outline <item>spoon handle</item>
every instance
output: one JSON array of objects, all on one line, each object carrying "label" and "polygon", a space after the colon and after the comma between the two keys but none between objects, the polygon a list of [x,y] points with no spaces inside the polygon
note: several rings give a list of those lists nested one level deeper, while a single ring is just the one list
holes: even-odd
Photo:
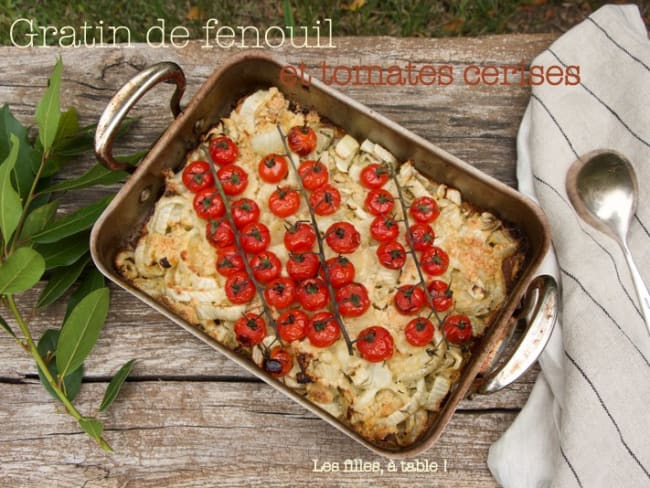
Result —
[{"label": "spoon handle", "polygon": [[630,252],[627,243],[623,242],[622,246],[623,253],[631,273],[639,301],[641,310],[650,335],[650,295]]}]

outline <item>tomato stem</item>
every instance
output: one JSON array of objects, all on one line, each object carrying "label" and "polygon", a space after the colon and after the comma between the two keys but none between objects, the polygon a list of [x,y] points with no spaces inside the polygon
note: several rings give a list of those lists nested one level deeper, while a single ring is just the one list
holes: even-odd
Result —
[{"label": "tomato stem", "polygon": [[[307,205],[311,219],[311,224],[314,228],[319,250],[318,252],[330,298],[329,302],[346,344],[349,355],[353,356],[353,351],[352,342],[343,322],[336,299],[336,294],[332,286],[328,267],[326,263],[326,259],[324,250],[323,239],[319,230],[314,210],[311,205]],[[283,132],[278,123],[277,128],[283,143],[284,148],[293,171],[299,174],[297,167],[287,143],[287,137]],[[300,192],[305,201],[309,202],[309,197],[303,183],[301,178],[298,178]],[[316,207],[322,203],[322,201],[314,206]],[[327,200],[327,193],[323,200]]]},{"label": "tomato stem", "polygon": [[429,306],[438,323],[440,329],[442,326],[443,322],[435,309],[432,297],[427,287],[423,272],[419,260],[418,260],[411,234],[408,230],[409,224],[406,201],[403,194],[403,190],[396,173],[393,169],[391,175],[396,187],[402,212],[403,220],[407,229],[405,233],[406,241],[412,255],[414,263],[420,279],[420,284],[422,287]]},{"label": "tomato stem", "polygon": [[226,194],[221,181],[218,177],[215,167],[215,163],[211,154],[209,167],[213,177],[215,186],[224,204],[226,217],[233,231],[236,247],[239,254],[242,259],[248,277],[255,286],[256,292],[261,301],[263,309],[263,314],[267,316],[269,323],[274,331],[276,338],[278,338],[277,326],[271,310],[264,296],[264,289],[255,277],[241,242],[241,236],[235,224],[229,199]]}]

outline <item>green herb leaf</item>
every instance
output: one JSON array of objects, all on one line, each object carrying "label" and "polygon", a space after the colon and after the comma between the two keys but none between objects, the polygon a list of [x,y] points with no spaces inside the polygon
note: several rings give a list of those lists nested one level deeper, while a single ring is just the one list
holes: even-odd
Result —
[{"label": "green herb leaf", "polygon": [[35,174],[40,163],[41,155],[29,144],[27,129],[21,125],[11,112],[7,104],[0,108],[0,161],[2,161],[10,154],[10,134],[15,134],[19,141],[19,149],[16,163],[14,167],[15,183],[18,194],[23,199],[27,196],[34,180]]},{"label": "green herb leaf", "polygon": [[[57,143],[56,153],[58,158],[72,158],[94,149],[94,137],[96,130],[96,124],[86,126],[81,127],[74,136],[70,138],[66,141],[62,141],[60,147]],[[130,130],[130,128],[140,119],[131,117],[126,117],[122,122],[117,130],[116,137],[116,141]]]},{"label": "green herb leaf", "polygon": [[1,315],[0,317],[0,326],[8,332],[12,337],[17,338],[17,337],[9,325]]},{"label": "green herb leaf", "polygon": [[100,288],[105,287],[105,280],[103,275],[93,266],[88,268],[78,288],[69,298],[64,320],[68,317],[77,304],[87,295],[91,292]]},{"label": "green herb leaf", "polygon": [[32,240],[38,243],[50,243],[55,242],[90,228],[95,222],[101,214],[113,197],[109,196],[80,209],[75,212],[53,222],[40,232],[33,235]]},{"label": "green herb leaf", "polygon": [[61,117],[59,98],[62,64],[60,56],[48,81],[48,86],[36,109],[35,116],[38,124],[39,132],[39,139],[44,150],[44,153],[48,153],[54,143],[58,130]]},{"label": "green herb leaf", "polygon": [[50,244],[40,244],[35,246],[35,249],[44,257],[47,270],[63,266],[69,266],[76,262],[85,254],[89,252],[89,232],[85,231],[80,233]]},{"label": "green herb leaf", "polygon": [[71,266],[57,268],[50,276],[46,285],[39,296],[36,306],[40,308],[50,305],[60,298],[75,282],[79,277],[90,260],[89,255],[85,258],[78,261]]},{"label": "green herb leaf", "polygon": [[32,287],[39,281],[45,270],[45,262],[41,255],[33,249],[26,247],[21,247],[8,257],[5,262],[0,265],[0,295],[20,293]]},{"label": "green herb leaf", "polygon": [[100,412],[107,410],[117,397],[124,383],[135,364],[135,359],[132,359],[123,365],[113,378],[111,380],[107,388],[101,404],[99,408]]},{"label": "green herb leaf", "polygon": [[56,135],[55,140],[57,145],[65,142],[78,134],[80,129],[78,119],[78,114],[75,108],[71,107],[66,111],[61,113]]},{"label": "green herb leaf", "polygon": [[[59,337],[60,331],[55,329],[47,329],[39,341],[37,347],[39,353],[45,360],[48,369],[53,378],[57,379],[58,373],[55,358],[55,353]],[[80,367],[65,377],[62,385],[64,393],[69,400],[73,400],[78,393],[81,387],[83,376],[83,366]],[[44,375],[40,367],[38,369],[39,380],[44,387],[55,399],[60,400]]]},{"label": "green herb leaf", "polygon": [[81,365],[94,346],[108,314],[109,298],[109,288],[101,288],[90,293],[80,301],[65,321],[61,331],[56,353],[56,360],[58,369],[64,377],[69,371],[73,371]]},{"label": "green herb leaf", "polygon": [[21,235],[21,239],[25,239],[32,235],[41,231],[52,221],[58,208],[59,202],[57,199],[32,210],[25,219]]},{"label": "green herb leaf", "polygon": [[95,418],[89,417],[81,417],[78,421],[83,430],[92,438],[97,441],[100,446],[106,451],[112,451],[109,445],[102,439],[102,435],[104,430],[103,423]]},{"label": "green herb leaf", "polygon": [[10,240],[20,220],[22,212],[22,204],[19,196],[12,184],[12,173],[17,159],[19,147],[19,139],[13,134],[10,135],[11,147],[10,152],[6,159],[0,166],[0,227],[5,243]]},{"label": "green herb leaf", "polygon": [[127,155],[115,156],[115,158],[118,162],[122,162],[134,167],[138,165],[139,163],[146,155],[148,151],[141,151]]},{"label": "green herb leaf", "polygon": [[106,168],[102,164],[97,164],[84,174],[77,178],[61,182],[47,189],[46,192],[52,192],[65,191],[75,189],[80,189],[90,187],[96,185],[107,185],[116,183],[128,177],[128,173],[123,171],[113,171]]}]

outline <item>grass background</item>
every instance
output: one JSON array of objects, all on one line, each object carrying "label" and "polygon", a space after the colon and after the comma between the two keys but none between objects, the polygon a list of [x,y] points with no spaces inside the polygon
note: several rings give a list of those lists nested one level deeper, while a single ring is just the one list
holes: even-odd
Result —
[{"label": "grass background", "polygon": [[[292,0],[243,0],[194,0],[179,2],[160,0],[101,0],[70,5],[65,2],[46,0],[34,1],[0,0],[0,44],[10,45],[10,26],[18,18],[34,19],[34,26],[74,27],[78,32],[85,21],[92,27],[102,20],[105,26],[127,26],[131,34],[131,42],[143,41],[147,28],[157,24],[157,18],[165,19],[168,32],[175,25],[185,25],[193,38],[202,38],[201,27],[208,18],[218,18],[219,25],[242,26],[252,25],[262,29],[272,25],[284,26],[292,21],[298,26],[312,26],[317,19],[332,18],[334,35],[362,35],[417,36],[421,37],[468,36],[523,32],[562,32],[579,22],[593,11],[607,2],[592,0],[567,1],[557,0],[480,0],[438,1],[416,0],[326,0],[322,1]],[[650,0],[636,1],[647,26],[650,18]],[[46,42],[50,44],[58,42],[57,36],[48,36]],[[42,35],[34,41],[39,45],[43,43]],[[127,38],[123,35],[117,39],[123,43]]]}]

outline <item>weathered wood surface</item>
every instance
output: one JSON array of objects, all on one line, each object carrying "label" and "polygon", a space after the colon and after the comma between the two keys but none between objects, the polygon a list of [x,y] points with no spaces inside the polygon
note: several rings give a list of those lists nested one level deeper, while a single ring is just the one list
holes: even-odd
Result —
[{"label": "weathered wood surface", "polygon": [[[386,469],[386,461],[378,458],[159,315],[123,291],[114,289],[109,320],[87,365],[85,383],[78,401],[82,412],[93,412],[109,377],[127,359],[138,357],[137,365],[117,404],[103,417],[115,454],[104,454],[89,441],[36,382],[33,362],[5,335],[0,336],[0,483],[9,486],[217,486],[349,486],[373,483],[383,486],[495,486],[486,465],[488,446],[504,432],[526,400],[536,376],[536,368],[512,386],[495,395],[465,400],[437,444],[419,458],[439,463],[437,473],[400,472],[383,474],[314,472],[314,463],[337,462],[355,458],[379,462]],[[467,86],[458,75],[452,85],[403,87],[340,86],[340,90],[505,182],[514,184],[515,136],[530,91],[525,86]],[[62,54],[64,65],[62,106],[77,106],[83,122],[93,124],[116,89],[145,65],[162,60],[176,61],[184,68],[189,81],[185,104],[215,67],[236,50],[203,49],[197,42],[183,49],[156,49],[141,45],[133,48],[33,49],[0,48],[0,103],[9,103],[18,118],[29,123],[56,55]],[[549,34],[462,39],[336,38],[337,49],[280,50],[276,55],[292,63],[304,62],[313,75],[321,61],[339,65],[378,64],[382,66],[414,64],[453,65],[457,74],[467,65],[528,63],[554,39]],[[125,151],[146,148],[171,120],[166,107],[171,88],[161,87],[142,98],[133,114],[144,117],[121,148]],[[56,306],[32,316],[36,336],[62,318],[64,308]],[[69,206],[97,197],[95,190],[68,202]],[[92,162],[89,157],[68,173],[77,175]],[[32,304],[36,295],[25,295],[21,303]]]}]

